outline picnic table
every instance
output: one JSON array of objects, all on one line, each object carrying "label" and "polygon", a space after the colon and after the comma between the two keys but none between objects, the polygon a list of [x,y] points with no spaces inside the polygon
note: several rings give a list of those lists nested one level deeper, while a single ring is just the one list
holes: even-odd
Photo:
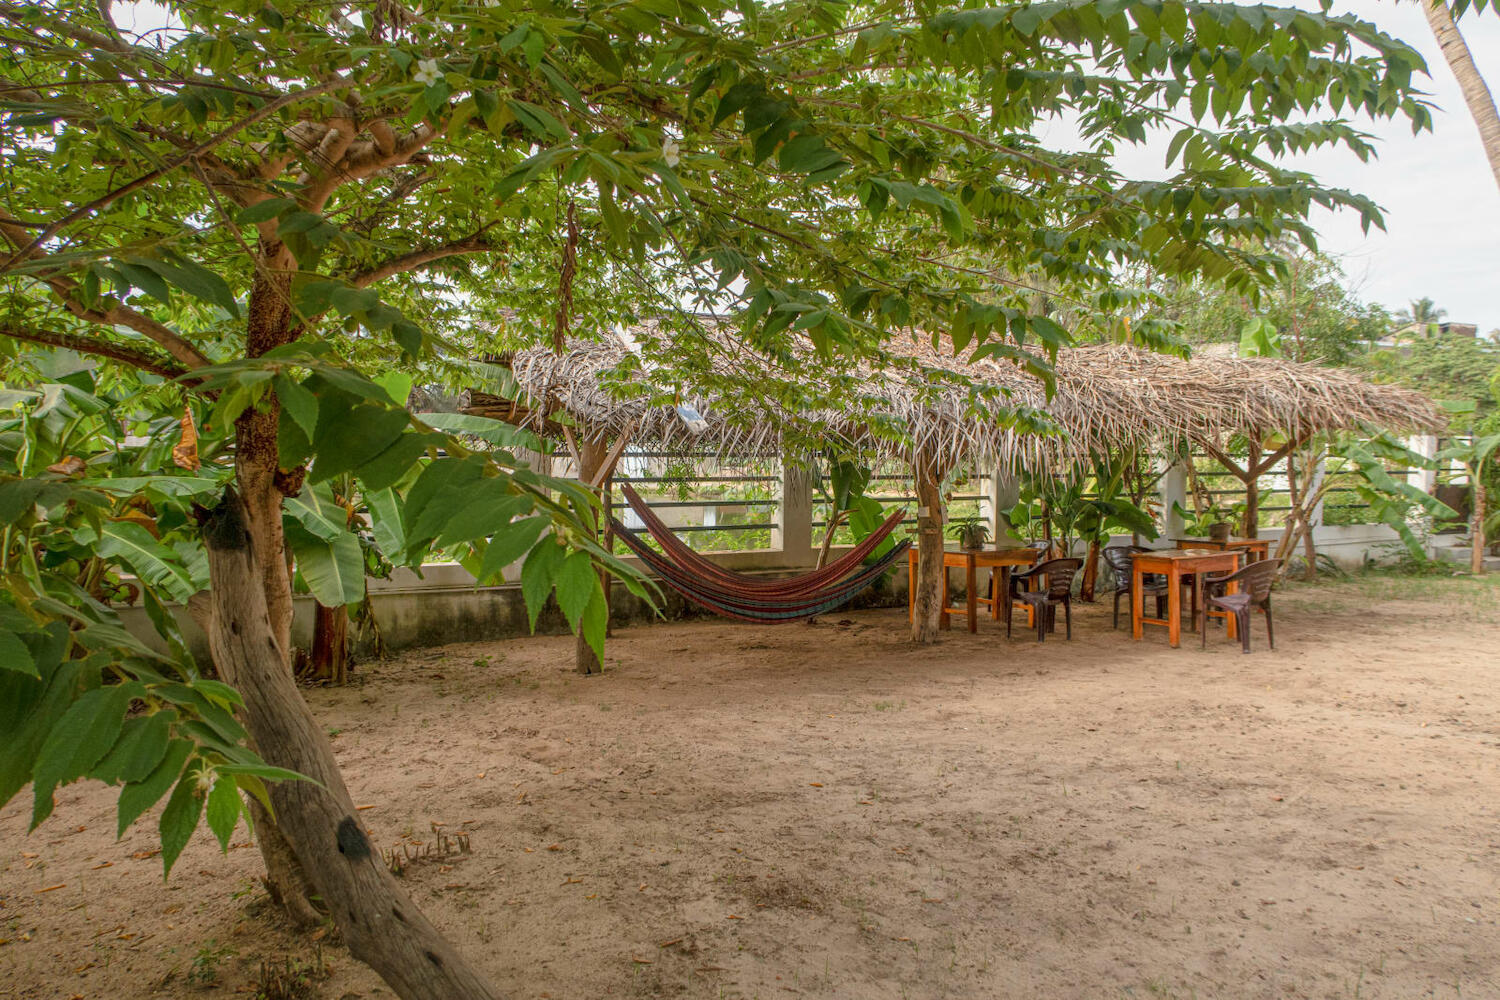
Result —
[{"label": "picnic table", "polygon": [[[1164,550],[1151,550],[1135,553],[1132,559],[1132,588],[1131,597],[1133,638],[1139,641],[1143,636],[1143,625],[1150,624],[1167,626],[1170,647],[1180,646],[1182,607],[1182,586],[1184,576],[1194,576],[1193,609],[1201,604],[1204,573],[1232,571],[1239,568],[1242,549],[1177,548]],[[1158,574],[1167,578],[1168,617],[1164,619],[1144,616],[1143,577],[1147,574]],[[1225,619],[1229,637],[1234,638],[1236,633],[1234,620],[1230,617]]]},{"label": "picnic table", "polygon": [[1209,548],[1217,550],[1240,550],[1246,552],[1246,562],[1258,561],[1269,557],[1270,540],[1230,536],[1222,540],[1204,537],[1183,537],[1171,539],[1181,548]]},{"label": "picnic table", "polygon": [[[1012,567],[1034,566],[1040,555],[1039,550],[1030,548],[1011,548],[1007,549],[969,551],[944,549],[944,573],[940,627],[946,629],[951,627],[951,614],[966,614],[970,633],[977,632],[978,606],[981,602],[990,605],[993,620],[999,620],[1009,597],[1009,578]],[[949,606],[947,571],[950,567],[965,569],[966,605],[962,607]],[[915,583],[919,554],[917,545],[908,549],[909,619],[914,618],[915,598]],[[990,598],[979,598],[977,584],[978,572],[980,568],[990,569],[992,588]]]}]

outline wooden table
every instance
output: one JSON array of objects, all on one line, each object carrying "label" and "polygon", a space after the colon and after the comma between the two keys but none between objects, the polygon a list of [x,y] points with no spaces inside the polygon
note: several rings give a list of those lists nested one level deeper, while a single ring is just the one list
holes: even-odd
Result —
[{"label": "wooden table", "polygon": [[1270,540],[1233,537],[1223,540],[1208,538],[1184,537],[1171,539],[1182,548],[1208,548],[1218,550],[1239,550],[1245,553],[1247,562],[1258,561],[1269,557]]},{"label": "wooden table", "polygon": [[[1217,550],[1197,548],[1140,551],[1133,556],[1133,573],[1131,598],[1133,637],[1139,641],[1143,635],[1143,624],[1165,625],[1168,629],[1169,643],[1174,649],[1180,645],[1182,605],[1182,577],[1193,573],[1195,591],[1194,606],[1202,604],[1203,573],[1233,571],[1239,568],[1241,551],[1231,548]],[[1159,574],[1167,577],[1168,619],[1144,617],[1143,577],[1147,574]],[[1230,639],[1236,637],[1234,618],[1230,615],[1225,619]]]},{"label": "wooden table", "polygon": [[[940,619],[940,628],[951,628],[950,614],[967,614],[968,631],[977,633],[978,605],[981,601],[990,605],[993,620],[999,620],[1009,596],[1009,578],[1012,567],[1029,567],[1036,563],[1040,554],[1038,550],[1030,548],[969,551],[944,549],[944,576],[941,601],[943,609]],[[947,572],[951,568],[964,568],[966,581],[966,607],[949,607]],[[919,556],[918,547],[914,545],[908,551],[908,567],[909,619],[914,618],[916,574]],[[992,597],[987,599],[977,597],[977,570],[985,567],[991,571]],[[998,581],[994,573],[997,569],[999,573]]]}]

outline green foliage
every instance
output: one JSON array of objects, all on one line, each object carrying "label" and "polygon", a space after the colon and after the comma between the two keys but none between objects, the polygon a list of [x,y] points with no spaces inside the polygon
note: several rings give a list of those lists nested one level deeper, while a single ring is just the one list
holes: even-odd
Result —
[{"label": "green foliage", "polygon": [[[0,804],[33,784],[33,828],[52,813],[56,788],[84,778],[119,786],[119,833],[166,796],[168,802],[159,823],[167,872],[196,828],[207,795],[214,829],[223,846],[243,813],[243,792],[265,799],[263,779],[295,777],[268,769],[244,744],[245,733],[232,714],[240,698],[231,688],[200,676],[165,602],[188,597],[205,583],[201,546],[190,518],[189,505],[226,481],[225,469],[155,476],[169,450],[151,439],[127,443],[106,414],[122,416],[126,425],[160,432],[178,421],[152,413],[149,398],[95,395],[76,384],[41,383],[24,392],[11,416],[0,418],[0,491],[4,537],[0,566],[6,592],[0,599],[0,650],[7,652],[0,674]],[[110,602],[122,597],[145,604],[163,653],[127,632]],[[65,456],[81,460],[82,475],[36,465]]]},{"label": "green foliage", "polygon": [[1191,345],[1237,343],[1241,356],[1279,356],[1340,366],[1360,363],[1368,351],[1368,344],[1388,334],[1391,322],[1383,307],[1360,302],[1349,288],[1345,276],[1332,258],[1280,241],[1269,248],[1279,256],[1280,270],[1270,286],[1248,293],[1221,290],[1201,282],[1169,283],[1163,312]]}]

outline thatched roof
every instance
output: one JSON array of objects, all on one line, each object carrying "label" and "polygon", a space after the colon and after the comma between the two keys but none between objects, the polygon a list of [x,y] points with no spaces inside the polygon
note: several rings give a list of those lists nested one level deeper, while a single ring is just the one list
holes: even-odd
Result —
[{"label": "thatched roof", "polygon": [[[1411,390],[1368,382],[1354,372],[1271,358],[1203,357],[1186,360],[1117,344],[1059,350],[1055,393],[1049,399],[1042,382],[1005,360],[957,360],[947,340],[893,338],[881,363],[830,364],[795,337],[782,360],[756,354],[726,331],[707,334],[715,350],[698,386],[661,385],[620,336],[573,341],[561,357],[544,347],[519,352],[509,360],[520,402],[535,420],[560,410],[569,414],[586,438],[606,438],[630,431],[636,441],[666,450],[708,450],[726,454],[780,454],[784,432],[852,452],[910,463],[918,454],[935,455],[940,465],[971,466],[994,463],[1036,469],[1086,459],[1090,452],[1177,435],[1218,445],[1227,435],[1246,434],[1257,439],[1371,427],[1394,431],[1434,430],[1445,424],[1433,402]],[[476,393],[470,411],[503,416],[512,402]],[[798,378],[817,379],[819,403],[805,404],[792,387]],[[707,428],[694,434],[675,409],[680,401],[702,414]]]}]

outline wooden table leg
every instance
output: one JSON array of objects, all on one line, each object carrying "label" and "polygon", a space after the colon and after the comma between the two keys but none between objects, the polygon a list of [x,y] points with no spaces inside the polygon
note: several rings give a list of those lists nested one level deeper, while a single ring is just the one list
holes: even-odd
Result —
[{"label": "wooden table leg", "polygon": [[1168,616],[1168,623],[1169,645],[1173,648],[1177,648],[1180,643],[1182,603],[1181,586],[1182,588],[1181,572],[1174,560],[1169,573]]},{"label": "wooden table leg", "polygon": [[1001,619],[1002,603],[1009,605],[1009,580],[1010,568],[1006,566],[992,567],[991,572],[992,596],[992,618],[995,622]]},{"label": "wooden table leg", "polygon": [[[1238,627],[1236,617],[1232,614],[1225,615],[1226,633],[1226,637],[1231,640],[1238,638]],[[1226,593],[1238,593],[1239,586],[1237,582],[1232,582],[1225,587]]]},{"label": "wooden table leg", "polygon": [[1134,640],[1140,640],[1143,635],[1143,598],[1142,591],[1144,574],[1138,566],[1133,566],[1132,571],[1131,604],[1132,632]]},{"label": "wooden table leg", "polygon": [[966,560],[966,601],[968,621],[968,630],[972,633],[977,633],[977,579],[976,560],[971,553]]}]

